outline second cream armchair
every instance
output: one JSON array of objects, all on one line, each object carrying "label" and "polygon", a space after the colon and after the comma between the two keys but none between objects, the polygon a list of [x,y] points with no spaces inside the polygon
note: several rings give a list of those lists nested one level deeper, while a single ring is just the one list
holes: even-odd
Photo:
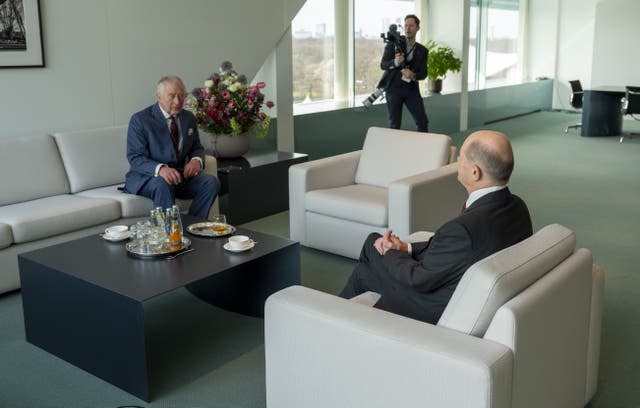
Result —
[{"label": "second cream armchair", "polygon": [[405,236],[417,230],[435,231],[441,225],[459,213],[467,193],[457,180],[456,148],[451,146],[451,138],[445,135],[372,127],[368,130],[362,150],[291,166],[289,172],[290,237],[306,246],[353,258],[358,258],[362,244],[369,233],[392,229],[398,236]]}]

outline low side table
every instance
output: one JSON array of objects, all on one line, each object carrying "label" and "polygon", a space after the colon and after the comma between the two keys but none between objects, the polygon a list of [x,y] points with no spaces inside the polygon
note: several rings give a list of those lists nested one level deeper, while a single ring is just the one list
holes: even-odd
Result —
[{"label": "low side table", "polygon": [[[146,306],[150,300],[184,287],[207,302],[232,311],[253,316],[263,316],[264,301],[271,294],[286,287],[300,283],[299,243],[283,238],[239,228],[236,233],[250,236],[259,243],[247,252],[231,253],[222,248],[227,238],[203,238],[187,234],[195,251],[171,260],[157,260],[135,259],[128,256],[123,243],[109,243],[95,235],[17,255],[20,270],[26,341],[146,401],[150,401],[153,395],[147,339],[150,335],[145,324]],[[187,225],[200,220],[184,215],[183,224]]]},{"label": "low side table", "polygon": [[288,170],[291,165],[308,161],[308,155],[299,153],[292,153],[269,150],[252,149],[241,158],[233,159],[218,159],[218,177],[221,183],[220,200],[220,213],[226,215],[229,223],[236,225],[277,213],[288,210]]}]

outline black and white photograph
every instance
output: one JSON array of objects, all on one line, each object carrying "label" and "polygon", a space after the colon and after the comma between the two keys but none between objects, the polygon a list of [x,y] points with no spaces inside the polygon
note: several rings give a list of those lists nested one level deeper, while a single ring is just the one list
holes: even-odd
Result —
[{"label": "black and white photograph", "polygon": [[24,9],[22,0],[0,0],[0,50],[26,50],[26,42],[24,21]]},{"label": "black and white photograph", "polygon": [[40,15],[39,0],[0,0],[0,68],[43,67],[44,61]]}]

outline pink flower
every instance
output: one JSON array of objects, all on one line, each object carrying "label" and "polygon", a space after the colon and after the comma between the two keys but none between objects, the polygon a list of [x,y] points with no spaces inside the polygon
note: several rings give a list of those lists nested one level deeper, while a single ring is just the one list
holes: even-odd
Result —
[{"label": "pink flower", "polygon": [[261,89],[266,87],[265,81],[251,85],[247,83],[246,76],[235,72],[231,63],[226,60],[218,73],[214,73],[205,80],[204,87],[195,88],[192,92],[187,108],[192,110],[196,117],[199,127],[213,133],[236,134],[246,132],[252,132],[259,137],[264,137],[268,130],[269,116],[262,112],[263,108],[271,108],[275,106],[274,101],[266,101]]}]

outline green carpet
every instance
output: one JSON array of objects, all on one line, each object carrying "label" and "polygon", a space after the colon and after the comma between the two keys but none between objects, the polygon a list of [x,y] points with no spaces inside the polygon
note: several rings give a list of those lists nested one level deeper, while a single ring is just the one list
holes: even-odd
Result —
[{"label": "green carpet", "polygon": [[[536,230],[549,223],[560,223],[576,231],[579,246],[591,249],[596,262],[605,268],[605,304],[599,390],[589,407],[640,407],[640,319],[636,318],[640,305],[640,276],[636,271],[640,258],[640,138],[630,139],[619,145],[618,138],[584,138],[574,130],[565,135],[564,128],[580,117],[574,114],[542,112],[492,124],[486,127],[507,132],[513,143],[517,164],[509,187],[528,203]],[[265,407],[263,321],[210,307],[181,290],[155,300],[148,305],[148,324],[151,335],[150,352],[153,357],[153,402],[148,404],[109,384],[25,342],[20,293],[14,292],[0,297],[0,407],[115,407],[128,404],[149,407]],[[301,249],[302,284],[335,294],[342,287],[354,264],[352,260],[306,248]],[[246,224],[247,228],[282,236],[288,236],[288,213],[281,213]],[[640,122],[624,121],[625,130],[640,132]],[[468,132],[453,136],[458,147]]]}]

